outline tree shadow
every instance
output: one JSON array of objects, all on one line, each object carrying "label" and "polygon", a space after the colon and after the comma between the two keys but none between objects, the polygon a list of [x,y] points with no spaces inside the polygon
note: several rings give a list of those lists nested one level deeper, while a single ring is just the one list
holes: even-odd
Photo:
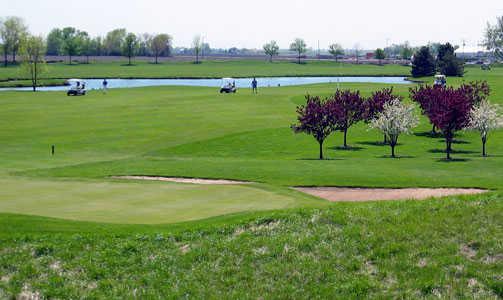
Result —
[{"label": "tree shadow", "polygon": [[[464,150],[458,150],[452,149],[451,152],[451,154],[470,154],[479,153],[478,151]],[[446,150],[444,149],[439,149],[435,148],[437,149],[432,149],[428,150],[428,152],[433,153],[446,153]]]},{"label": "tree shadow", "polygon": [[317,158],[298,158],[295,160],[302,161],[333,161],[344,160],[340,158],[325,158],[321,159]]},{"label": "tree shadow", "polygon": [[415,132],[414,135],[420,137],[438,138],[442,138],[443,136],[440,132],[432,133],[431,131],[428,131],[424,132]]},{"label": "tree shadow", "polygon": [[[472,143],[464,140],[455,140],[455,138],[452,142],[452,144],[470,144]],[[442,139],[442,140],[437,141],[440,143],[445,143],[445,140]]]},{"label": "tree shadow", "polygon": [[388,146],[388,144],[383,142],[384,141],[362,141],[364,142],[359,142],[356,144],[371,146]]},{"label": "tree shadow", "polygon": [[137,65],[132,63],[132,64],[125,63],[127,64],[121,64],[121,66],[126,67],[132,67]]},{"label": "tree shadow", "polygon": [[476,157],[484,158],[499,157],[503,157],[503,155],[493,154],[488,154],[485,156],[482,155],[481,151],[477,153],[479,153],[479,156]]},{"label": "tree shadow", "polygon": [[449,159],[443,158],[441,159],[437,159],[437,162],[450,163],[460,162],[464,162],[471,161],[471,159],[463,158],[453,158]]},{"label": "tree shadow", "polygon": [[333,150],[351,151],[360,151],[364,149],[363,147],[359,147],[349,146],[346,147],[342,146],[335,146],[327,148]]},{"label": "tree shadow", "polygon": [[406,155],[395,155],[395,157],[393,157],[390,155],[385,155],[381,156],[377,156],[377,158],[384,159],[405,159],[416,158],[416,156]]}]

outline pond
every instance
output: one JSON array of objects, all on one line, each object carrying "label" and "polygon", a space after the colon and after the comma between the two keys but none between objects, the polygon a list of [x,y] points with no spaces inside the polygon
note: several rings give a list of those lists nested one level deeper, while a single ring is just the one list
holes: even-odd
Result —
[{"label": "pond", "polygon": [[[321,83],[372,83],[395,84],[410,84],[411,82],[407,81],[405,77],[262,77],[257,79],[259,88],[264,87],[290,86]],[[222,84],[222,79],[107,79],[108,83],[108,88],[129,88],[159,86],[187,86],[210,87],[220,87]],[[88,90],[97,89],[101,89],[103,79],[86,79]],[[251,86],[252,78],[235,78],[235,83],[238,88],[247,88]],[[53,86],[51,87],[39,87],[38,90],[43,91],[58,91],[67,90],[68,86]],[[0,88],[0,90],[14,90],[21,91],[25,90],[30,91],[31,87],[16,88]]]}]

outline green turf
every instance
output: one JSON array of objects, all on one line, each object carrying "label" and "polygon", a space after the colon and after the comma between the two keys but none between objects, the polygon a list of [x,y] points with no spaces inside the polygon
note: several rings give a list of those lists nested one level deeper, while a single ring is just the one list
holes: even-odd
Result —
[{"label": "green turf", "polygon": [[[310,61],[305,64],[298,64],[291,62],[280,61],[271,63],[259,60],[240,60],[220,61],[210,60],[197,65],[190,62],[164,62],[158,65],[143,61],[136,62],[134,66],[128,66],[125,61],[116,61],[100,62],[89,64],[76,64],[70,65],[63,63],[48,64],[47,72],[41,76],[45,78],[73,78],[77,77],[88,78],[178,78],[211,78],[234,77],[267,76],[301,76],[330,75],[334,76],[341,75],[362,76],[366,75],[387,76],[406,76],[410,75],[409,67],[397,65],[387,65],[383,66],[371,65],[357,65],[341,63],[330,61]],[[0,67],[0,80],[26,78],[19,67],[15,66]]]},{"label": "green turf", "polygon": [[294,192],[290,192],[259,186],[196,186],[189,184],[142,182],[86,182],[9,179],[0,179],[0,184],[4,187],[0,192],[0,212],[37,215],[75,220],[129,224],[158,224],[192,220],[239,212],[274,209],[304,206],[322,206],[326,203]]},{"label": "green turf", "polygon": [[[207,298],[255,299],[260,298],[338,298],[342,299],[381,298],[435,298],[456,299],[460,298],[497,299],[503,295],[501,280],[502,203],[500,196],[493,195],[477,200],[459,197],[439,200],[378,203],[339,203],[330,209],[316,210],[311,209],[254,215],[252,219],[231,219],[214,227],[208,223],[201,227],[199,223],[180,224],[175,227],[130,227],[123,225],[101,225],[7,215],[0,220],[7,220],[9,227],[17,228],[6,237],[0,232],[0,297],[38,292],[46,298]],[[31,231],[34,227],[39,228],[37,234]]]},{"label": "green turf", "polygon": [[[220,95],[214,88],[162,87],[111,90],[106,94],[93,91],[86,97],[68,97],[62,92],[0,92],[0,298],[14,297],[23,291],[37,291],[47,298],[182,298],[434,298],[502,298],[502,225],[503,130],[491,134],[488,146],[489,158],[480,157],[480,138],[474,132],[460,132],[456,139],[452,163],[443,161],[443,140],[425,134],[431,127],[424,117],[412,136],[401,136],[397,159],[389,159],[389,149],[379,144],[382,136],[362,123],[349,130],[350,150],[341,150],[342,138],[340,132],[330,136],[325,146],[327,160],[317,161],[317,144],[311,136],[293,134],[289,127],[295,120],[295,108],[304,101],[304,94],[329,95],[336,87],[335,83],[292,87],[262,88],[257,96],[244,88],[235,95]],[[439,200],[333,204],[290,190],[294,185],[372,186],[381,187],[478,187],[496,190],[484,195],[445,198]],[[200,186],[159,182],[145,182],[109,179],[113,175],[154,175],[236,179],[257,182],[248,186]],[[491,101],[503,103],[503,67],[484,72],[476,68],[467,68],[466,78],[449,78],[449,83],[457,84],[465,80],[487,79],[492,88]],[[213,69],[209,63],[199,72],[190,70],[194,76],[225,76],[226,68],[244,76],[253,68],[275,74],[263,66],[240,62]],[[331,65],[312,63],[300,66],[278,62],[281,75],[295,75],[288,67],[305,68],[306,72],[332,71]],[[364,95],[388,85],[346,83],[340,87],[360,90]],[[168,70],[171,64],[161,66],[141,65],[135,70],[155,75],[149,68]],[[62,70],[75,67],[76,72],[92,72],[84,66],[61,66]],[[406,97],[409,86],[395,86],[395,90]],[[183,70],[200,67],[180,64],[175,67]],[[55,156],[50,155],[51,144],[56,146]],[[362,66],[347,68],[360,73]],[[86,77],[75,72],[71,77]]]}]

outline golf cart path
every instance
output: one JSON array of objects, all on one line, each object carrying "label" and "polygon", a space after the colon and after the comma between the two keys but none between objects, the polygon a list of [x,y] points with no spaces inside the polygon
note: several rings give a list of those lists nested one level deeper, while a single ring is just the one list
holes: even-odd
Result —
[{"label": "golf cart path", "polygon": [[398,188],[394,189],[388,188],[352,188],[330,187],[294,187],[295,190],[322,198],[334,202],[350,202],[369,201],[392,200],[402,200],[409,199],[420,200],[435,197],[441,197],[457,195],[479,194],[487,192],[487,190],[470,188]]},{"label": "golf cart path", "polygon": [[[368,201],[391,200],[403,200],[410,199],[419,200],[434,197],[440,197],[458,195],[468,195],[485,193],[487,190],[471,188],[358,188],[336,187],[293,187],[295,190],[322,198],[334,202],[351,202]],[[140,180],[159,181],[205,185],[232,185],[251,184],[252,182],[241,181],[222,179],[208,179],[196,178],[174,177],[150,176],[112,176],[113,179]]]}]

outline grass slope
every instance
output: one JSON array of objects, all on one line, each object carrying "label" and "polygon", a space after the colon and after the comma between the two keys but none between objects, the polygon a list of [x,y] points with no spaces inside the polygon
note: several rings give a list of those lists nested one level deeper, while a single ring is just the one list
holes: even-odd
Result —
[{"label": "grass slope", "polygon": [[[318,210],[309,209],[270,214],[220,224],[214,228],[209,226],[202,229],[191,223],[183,225],[184,229],[173,230],[162,227],[143,227],[128,231],[128,227],[117,225],[98,226],[93,224],[64,222],[61,227],[64,232],[74,226],[79,233],[46,233],[14,234],[6,238],[0,235],[0,275],[0,296],[38,294],[48,298],[233,298],[237,299],[278,298],[470,298],[493,299],[503,296],[501,281],[502,200],[493,196],[485,196],[477,201],[461,198],[425,201],[377,203],[337,204],[330,209]],[[19,224],[20,228],[40,224],[41,228],[57,221],[8,216],[10,224]],[[90,226],[95,232],[86,233]]]}]

